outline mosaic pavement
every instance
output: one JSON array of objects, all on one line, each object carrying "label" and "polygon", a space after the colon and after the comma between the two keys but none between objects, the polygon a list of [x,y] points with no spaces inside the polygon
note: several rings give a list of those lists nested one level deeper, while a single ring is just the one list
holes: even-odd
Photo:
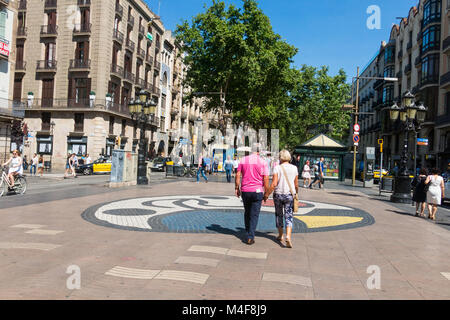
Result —
[{"label": "mosaic pavement", "polygon": [[[169,196],[159,197],[131,199],[102,204],[87,209],[82,215],[85,220],[100,226],[132,231],[151,232],[184,233],[210,233],[235,234],[244,230],[243,207],[241,199],[225,196],[220,197],[214,196]],[[295,215],[293,233],[325,232],[365,227],[375,223],[374,218],[366,212],[359,209],[317,202],[301,201],[299,213]],[[262,208],[259,220],[257,231],[268,233],[276,231],[273,202],[269,200]]]}]

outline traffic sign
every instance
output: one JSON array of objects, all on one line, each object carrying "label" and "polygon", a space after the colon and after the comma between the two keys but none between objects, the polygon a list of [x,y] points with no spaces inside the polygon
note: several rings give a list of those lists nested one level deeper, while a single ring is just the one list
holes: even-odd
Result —
[{"label": "traffic sign", "polygon": [[417,145],[420,146],[428,146],[429,141],[428,139],[424,139],[418,138],[417,141]]},{"label": "traffic sign", "polygon": [[360,130],[360,125],[359,124],[355,124],[354,127],[354,132],[359,132]]},{"label": "traffic sign", "polygon": [[383,145],[384,144],[384,140],[382,139],[378,139],[378,143],[379,145]]},{"label": "traffic sign", "polygon": [[360,138],[359,135],[354,135],[353,137],[353,141],[355,144],[356,145],[360,142]]}]

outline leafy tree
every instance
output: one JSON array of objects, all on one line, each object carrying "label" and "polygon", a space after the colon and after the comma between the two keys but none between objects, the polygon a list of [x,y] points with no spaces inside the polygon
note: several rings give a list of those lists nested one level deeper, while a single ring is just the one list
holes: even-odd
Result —
[{"label": "leafy tree", "polygon": [[227,8],[223,1],[213,0],[210,7],[205,7],[206,11],[194,17],[191,24],[185,21],[177,27],[175,33],[178,41],[182,43],[186,54],[185,59],[188,69],[185,81],[191,88],[193,92],[222,92],[225,97],[225,105],[218,95],[204,95],[207,99],[205,111],[219,111],[223,105],[226,113],[232,113],[234,122],[238,124],[247,124],[256,129],[272,127],[280,121],[281,117],[287,115],[288,91],[293,88],[294,79],[292,70],[290,66],[298,50],[281,39],[280,35],[274,33],[269,19],[258,6],[256,0],[243,0],[242,8],[231,5]]},{"label": "leafy tree", "polygon": [[341,140],[348,134],[350,119],[350,114],[342,110],[342,106],[350,97],[350,85],[346,83],[346,75],[342,68],[336,76],[332,76],[328,75],[329,67],[323,67],[320,69],[304,65],[297,72],[295,87],[292,91],[290,95],[288,124],[285,127],[281,134],[283,143],[292,148],[310,139],[319,133],[325,133],[334,139]]}]

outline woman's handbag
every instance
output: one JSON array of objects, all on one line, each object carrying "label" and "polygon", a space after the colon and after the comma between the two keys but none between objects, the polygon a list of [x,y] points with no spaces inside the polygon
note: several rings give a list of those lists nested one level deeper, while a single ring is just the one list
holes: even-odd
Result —
[{"label": "woman's handbag", "polygon": [[287,174],[284,167],[281,164],[280,166],[283,172],[285,178],[288,184],[290,191],[291,195],[292,195],[294,200],[293,209],[294,213],[297,213],[299,210],[299,203],[298,195],[293,192],[293,189],[287,176]]}]

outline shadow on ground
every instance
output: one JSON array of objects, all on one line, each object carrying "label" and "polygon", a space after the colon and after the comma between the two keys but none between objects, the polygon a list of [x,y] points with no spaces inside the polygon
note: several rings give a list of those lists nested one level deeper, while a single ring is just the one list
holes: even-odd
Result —
[{"label": "shadow on ground", "polygon": [[[226,228],[223,227],[219,225],[214,224],[205,228],[209,230],[217,233],[226,235],[230,235],[234,236],[240,240],[244,243],[246,243],[248,239],[247,240],[247,235],[245,229],[241,228],[237,228],[237,231],[232,229]],[[281,247],[284,248],[284,246],[278,241],[276,236],[268,232],[260,232],[256,231],[255,236],[257,237],[269,239],[277,244]]]}]

